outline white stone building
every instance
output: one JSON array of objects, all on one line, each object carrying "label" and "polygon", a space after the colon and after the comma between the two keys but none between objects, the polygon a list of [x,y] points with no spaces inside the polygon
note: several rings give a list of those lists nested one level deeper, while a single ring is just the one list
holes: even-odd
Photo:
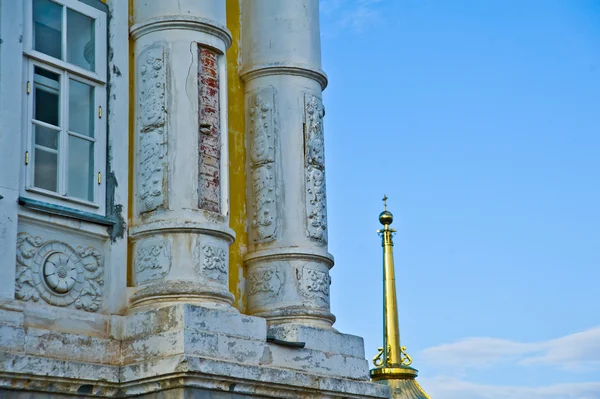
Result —
[{"label": "white stone building", "polygon": [[329,304],[330,269],[334,261],[327,248],[327,231],[322,92],[328,81],[321,67],[318,0],[0,0],[0,339],[0,397],[51,397],[76,396],[168,398],[239,398],[247,396],[278,398],[387,398],[388,387],[369,382],[362,338],[336,332]]}]

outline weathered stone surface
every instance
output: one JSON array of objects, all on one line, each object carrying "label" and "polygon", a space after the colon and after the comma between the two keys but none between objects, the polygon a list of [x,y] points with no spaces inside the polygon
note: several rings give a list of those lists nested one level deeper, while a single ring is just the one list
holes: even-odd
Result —
[{"label": "weathered stone surface", "polygon": [[14,326],[16,327],[23,326],[24,316],[22,311],[5,309],[0,308],[0,325],[9,326]]},{"label": "weathered stone surface", "polygon": [[355,336],[347,334],[343,334],[333,330],[329,330],[298,324],[290,324],[286,325],[278,325],[270,327],[268,330],[269,335],[281,340],[295,342],[304,342],[307,349],[312,349],[330,353],[335,353],[360,358],[364,358],[365,353],[364,348],[364,342],[362,337]]},{"label": "weathered stone surface", "polygon": [[[140,396],[141,399],[216,399],[248,399],[248,395],[239,394],[228,392],[210,391],[212,390],[201,389],[190,387],[186,387],[184,388],[178,388]],[[265,399],[265,396],[258,396],[252,395],[253,398],[260,399]],[[231,385],[235,390],[235,383]]]},{"label": "weathered stone surface", "polygon": [[183,319],[184,315],[181,309],[181,305],[176,305],[155,309],[148,311],[141,311],[133,312],[124,317],[123,330],[123,338],[125,339],[139,336],[155,334],[173,329],[183,324]]},{"label": "weathered stone surface", "polygon": [[[175,304],[156,309],[135,312],[112,321],[114,337],[98,337],[26,327],[18,312],[0,311],[0,318],[11,322],[0,327],[0,369],[5,377],[0,379],[0,387],[42,391],[47,393],[85,394],[108,397],[152,394],[148,397],[170,397],[165,395],[179,395],[171,389],[183,389],[191,395],[191,387],[229,395],[251,395],[256,397],[285,398],[383,398],[388,396],[384,387],[367,382],[368,364],[362,356],[362,341],[357,337],[348,336],[329,330],[289,325],[270,328],[270,333],[281,339],[306,342],[307,348],[291,348],[266,342],[267,329],[265,320],[233,312],[185,304]],[[202,395],[209,395],[203,391],[197,391]]]},{"label": "weathered stone surface", "polygon": [[[375,384],[364,381],[327,377],[322,375],[279,368],[250,365],[192,356],[183,355],[170,358],[156,359],[123,367],[122,372],[123,377],[130,381],[135,380],[140,381],[140,385],[129,385],[121,392],[130,395],[148,393],[155,390],[178,387],[182,385],[209,388],[216,392],[221,391],[249,395],[254,397],[287,398],[389,398],[389,390],[386,385]],[[143,379],[156,376],[161,374],[160,370],[175,370],[183,376],[178,380],[143,383]]]},{"label": "weathered stone surface", "polygon": [[[80,385],[84,381],[100,381],[116,383],[119,382],[119,367],[114,366],[55,359],[31,355],[16,354],[0,352],[0,369],[5,375],[1,381],[4,386],[8,385],[13,386],[18,385],[19,375],[25,376],[25,378],[32,379],[36,376],[41,379],[62,378],[80,381]],[[10,374],[12,378],[8,379],[7,374]]]},{"label": "weathered stone surface", "polygon": [[141,336],[131,339],[126,339],[122,341],[122,348],[121,357],[123,364],[130,364],[157,357],[161,357],[170,356],[183,353],[184,349],[183,330],[173,330],[171,331],[161,332],[145,336]]},{"label": "weathered stone surface", "polygon": [[24,326],[30,328],[44,329],[104,338],[111,336],[115,337],[120,336],[118,325],[120,324],[121,318],[117,316],[112,316],[82,311],[45,305],[41,306],[28,303],[22,313]]},{"label": "weathered stone surface", "polygon": [[304,371],[312,373],[367,381],[369,369],[368,362],[364,359],[319,351],[307,349],[290,348],[282,346],[272,345],[270,347],[272,361],[268,365],[282,368],[286,368]]},{"label": "weathered stone surface", "polygon": [[269,334],[286,341],[300,341],[308,343],[305,349],[284,347],[266,342],[267,332],[265,319],[242,315],[237,313],[184,304],[178,304],[150,311],[138,312],[127,316],[124,329],[126,337],[122,345],[122,357],[124,364],[136,363],[150,358],[180,354],[191,355],[240,363],[300,370],[319,374],[366,380],[369,366],[364,358],[362,339],[352,336],[346,336],[331,330],[326,330],[300,325],[285,325],[271,328]]},{"label": "weathered stone surface", "polygon": [[265,340],[267,331],[266,326],[266,322],[263,318],[254,317],[232,312],[225,312],[203,307],[186,305],[184,308],[186,327],[193,329],[210,331],[258,340]]},{"label": "weathered stone surface", "polygon": [[33,328],[28,328],[25,340],[25,350],[26,354],[37,355],[57,359],[62,359],[70,361],[91,363],[98,364],[119,364],[120,341],[113,339],[102,339],[83,335],[37,329]]},{"label": "weathered stone surface", "polygon": [[23,353],[25,350],[25,336],[24,331],[22,327],[17,327],[5,325],[0,325],[0,351],[5,351],[15,353]]},{"label": "weathered stone surface", "polygon": [[265,341],[259,341],[240,338],[230,335],[204,332],[190,331],[186,331],[185,336],[185,352],[186,354],[250,364],[258,364],[267,345]]},{"label": "weathered stone surface", "polygon": [[187,304],[177,304],[151,310],[133,312],[125,317],[123,338],[130,338],[142,335],[150,335],[170,330],[179,329],[206,331],[225,334],[259,340],[265,340],[266,334],[266,323],[264,319],[245,315],[232,311],[227,311]]}]

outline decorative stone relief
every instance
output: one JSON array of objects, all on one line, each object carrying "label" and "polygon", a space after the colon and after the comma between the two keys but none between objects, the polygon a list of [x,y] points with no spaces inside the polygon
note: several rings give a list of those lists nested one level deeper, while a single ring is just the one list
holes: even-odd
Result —
[{"label": "decorative stone relief", "polygon": [[135,272],[136,274],[135,278],[137,283],[142,283],[147,281],[160,279],[164,277],[169,273],[171,265],[171,258],[169,242],[163,238],[153,238],[136,245],[136,249],[134,261]]},{"label": "decorative stone relief", "polygon": [[151,47],[144,50],[140,56],[139,69],[140,73],[138,79],[140,112],[139,123],[139,146],[137,155],[138,173],[138,207],[140,213],[148,212],[156,209],[163,205],[165,200],[164,195],[166,183],[166,164],[165,159],[167,146],[165,94],[166,84],[166,77],[164,51],[163,47]]},{"label": "decorative stone relief", "polygon": [[320,98],[311,94],[305,94],[305,130],[304,134],[305,154],[306,203],[307,217],[307,236],[325,243],[327,242],[327,225],[326,202],[325,175],[324,150],[324,140],[323,123],[324,109]]},{"label": "decorative stone relief", "polygon": [[249,288],[249,295],[253,295],[261,293],[276,295],[280,290],[282,283],[277,269],[271,268],[256,268],[250,272],[248,276]]},{"label": "decorative stone relief", "polygon": [[207,277],[225,284],[227,283],[227,271],[228,266],[227,261],[227,254],[225,249],[216,247],[209,245],[202,245],[198,244],[195,249],[194,254],[196,269],[198,273]]},{"label": "decorative stone relief", "polygon": [[199,153],[198,204],[199,208],[220,213],[220,147],[221,143],[219,87],[218,64],[218,56],[214,51],[198,46],[198,53],[199,129]]},{"label": "decorative stone relief", "polygon": [[27,233],[21,232],[17,238],[16,298],[25,301],[42,299],[49,304],[57,306],[67,306],[72,305],[76,308],[90,312],[94,312],[98,310],[102,301],[103,293],[103,258],[100,252],[92,247],[78,247],[74,250],[69,244],[55,240],[45,241],[40,237],[35,237]]},{"label": "decorative stone relief", "polygon": [[303,296],[311,298],[318,298],[323,300],[329,304],[329,299],[331,280],[328,272],[311,268],[304,266],[301,272],[298,276],[300,281],[300,290]]},{"label": "decorative stone relief", "polygon": [[251,172],[252,206],[252,236],[254,242],[266,242],[275,240],[278,226],[276,192],[275,154],[276,133],[274,119],[274,88],[267,88],[259,91],[250,97],[247,117],[249,129],[249,156]]}]

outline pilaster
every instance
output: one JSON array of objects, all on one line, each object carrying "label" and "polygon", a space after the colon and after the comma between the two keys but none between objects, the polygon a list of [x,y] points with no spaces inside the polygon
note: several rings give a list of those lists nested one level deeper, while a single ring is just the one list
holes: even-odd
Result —
[{"label": "pilaster", "polygon": [[228,248],[234,239],[234,233],[228,226],[228,212],[226,86],[226,66],[224,54],[231,42],[231,37],[225,26],[225,2],[218,0],[195,1],[185,0],[174,2],[133,0],[134,25],[130,29],[134,50],[135,119],[134,190],[132,226],[129,232],[133,242],[133,280],[135,291],[131,298],[132,306],[152,305],[161,302],[183,301],[228,308],[234,299],[228,290]]},{"label": "pilaster", "polygon": [[13,300],[15,295],[15,263],[17,243],[18,205],[20,171],[24,154],[21,150],[22,126],[22,104],[21,99],[25,93],[22,75],[22,67],[23,7],[8,0],[0,0],[0,147],[1,151],[0,162],[0,276],[0,301],[7,300]]}]

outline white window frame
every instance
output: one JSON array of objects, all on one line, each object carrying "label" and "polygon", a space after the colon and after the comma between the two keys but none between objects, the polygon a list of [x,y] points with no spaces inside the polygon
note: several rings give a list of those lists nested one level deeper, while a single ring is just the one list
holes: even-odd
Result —
[{"label": "white window frame", "polygon": [[[104,216],[106,212],[107,128],[107,14],[78,0],[50,0],[57,4],[63,6],[62,45],[63,58],[67,51],[66,44],[66,18],[67,8],[94,19],[95,53],[95,72],[90,71],[75,65],[40,52],[33,49],[33,0],[24,0],[24,46],[23,81],[25,89],[23,113],[23,152],[27,162],[23,162],[21,196],[46,203]],[[37,187],[33,185],[35,154],[35,146],[33,142],[33,111],[34,69],[37,66],[60,75],[60,126],[58,170],[58,193]],[[78,135],[68,131],[69,111],[69,78],[94,87],[94,147],[93,156],[94,172],[92,177],[93,191],[93,201],[67,196],[68,168],[68,135]]]}]

